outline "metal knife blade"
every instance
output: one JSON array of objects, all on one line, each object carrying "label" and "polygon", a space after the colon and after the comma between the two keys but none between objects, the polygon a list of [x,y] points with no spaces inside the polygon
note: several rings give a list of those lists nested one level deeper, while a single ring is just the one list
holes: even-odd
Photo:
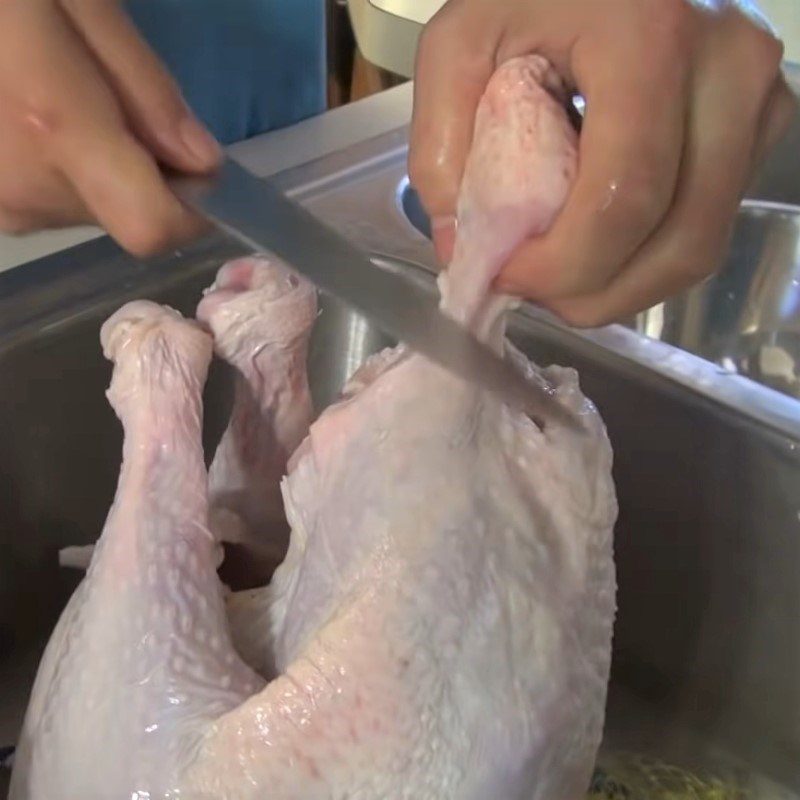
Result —
[{"label": "metal knife blade", "polygon": [[227,159],[212,176],[173,176],[168,178],[171,188],[182,201],[223,230],[255,250],[274,254],[321,290],[341,299],[388,334],[460,377],[495,393],[508,403],[528,414],[541,426],[546,420],[558,420],[565,424],[577,424],[575,418],[554,399],[552,391],[544,381],[538,386],[529,382],[515,369],[438,309],[436,299],[419,286],[373,264],[368,256],[285,195],[268,180],[257,178],[232,160]]}]

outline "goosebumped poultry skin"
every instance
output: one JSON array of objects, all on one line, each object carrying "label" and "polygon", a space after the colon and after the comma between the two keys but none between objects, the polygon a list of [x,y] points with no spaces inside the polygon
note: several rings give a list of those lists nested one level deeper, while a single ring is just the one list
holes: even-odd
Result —
[{"label": "goosebumped poultry skin", "polygon": [[[296,277],[289,269],[260,257],[246,257],[225,264],[197,308],[197,318],[214,336],[217,355],[233,369],[234,397],[232,413],[209,470],[210,526],[219,542],[228,544],[225,567],[238,584],[263,585],[283,558],[288,542],[288,530],[280,494],[280,484],[289,457],[306,435],[314,413],[306,373],[308,343],[317,312],[316,294],[310,285]],[[95,546],[65,547],[59,554],[60,566],[86,570]]]},{"label": "goosebumped poultry skin", "polygon": [[197,318],[213,332],[216,354],[234,368],[235,393],[232,415],[209,470],[210,526],[219,540],[236,546],[227,550],[228,567],[235,558],[237,583],[257,586],[267,581],[287,550],[288,532],[279,489],[288,459],[306,435],[314,413],[306,373],[308,343],[317,312],[316,295],[312,287],[283,266],[256,258],[241,258],[225,265],[197,308]]},{"label": "goosebumped poultry skin", "polygon": [[[224,265],[197,308],[197,318],[213,333],[217,355],[234,369],[235,393],[232,415],[209,470],[210,525],[218,541],[235,545],[227,550],[225,567],[239,587],[268,579],[286,554],[289,528],[284,514],[280,486],[289,457],[309,431],[313,410],[306,369],[309,338],[317,313],[316,293],[309,283],[301,280],[285,266],[262,257],[246,257]],[[236,652],[261,675],[274,678],[275,668],[270,643],[269,587],[264,586],[227,596],[227,613]]]},{"label": "goosebumped poultry skin", "polygon": [[[559,401],[580,417],[582,432],[548,423],[544,429],[403,347],[374,356],[349,383],[340,402],[323,413],[291,459],[281,488],[291,532],[288,554],[267,589],[233,597],[229,624],[215,565],[217,539],[208,527],[209,500],[200,439],[201,391],[211,353],[211,338],[195,324],[148,302],[125,306],[103,326],[104,351],[116,363],[109,396],[125,428],[125,451],[118,492],[88,574],[67,608],[44,656],[29,708],[12,783],[11,800],[138,798],[361,798],[575,800],[586,791],[602,730],[615,597],[612,533],[616,512],[609,447],[601,421],[569,369],[546,370]],[[445,309],[532,374],[535,369],[503,341],[503,313],[509,302],[490,293],[491,280],[519,239],[547,226],[563,203],[575,165],[574,137],[558,102],[541,85],[559,90],[544,61],[532,56],[500,67],[481,104],[459,209],[461,223],[454,262],[441,282]],[[231,302],[258,308],[256,271],[281,268],[261,263],[227,296],[209,297],[206,316],[219,352],[227,354],[236,330],[213,322]],[[236,653],[250,663],[271,664],[276,676],[267,682]],[[245,624],[248,648],[236,644]]]}]

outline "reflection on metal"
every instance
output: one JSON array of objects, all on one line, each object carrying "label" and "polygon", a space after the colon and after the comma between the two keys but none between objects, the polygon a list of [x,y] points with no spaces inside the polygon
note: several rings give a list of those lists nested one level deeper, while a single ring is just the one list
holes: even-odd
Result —
[{"label": "reflection on metal", "polygon": [[664,326],[664,304],[661,303],[651,309],[649,314],[640,317],[637,321],[636,329],[643,333],[650,338],[661,339]]},{"label": "reflection on metal", "polygon": [[747,202],[741,209],[727,260],[715,277],[693,290],[666,303],[667,324],[660,337],[721,366],[791,396],[800,398],[800,223],[800,208],[763,203]]},{"label": "reflection on metal", "polygon": [[345,370],[347,379],[349,379],[370,354],[369,341],[369,326],[366,320],[356,313],[351,313],[349,321],[347,335],[347,357]]}]

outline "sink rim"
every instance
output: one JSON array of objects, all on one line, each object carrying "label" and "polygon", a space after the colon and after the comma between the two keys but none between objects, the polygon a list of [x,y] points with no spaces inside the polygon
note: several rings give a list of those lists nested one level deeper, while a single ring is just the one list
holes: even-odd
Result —
[{"label": "sink rim", "polygon": [[[99,305],[128,294],[147,291],[202,269],[212,269],[211,261],[233,253],[234,245],[225,237],[217,233],[173,254],[142,263],[124,253],[106,236],[45,257],[22,268],[0,273],[0,355],[20,337],[43,335],[76,314],[90,314]],[[685,392],[695,402],[710,403],[737,423],[764,427],[783,441],[800,442],[800,401],[740,375],[724,371],[717,365],[680,348],[617,325],[591,329],[571,329],[543,310],[525,302],[511,315],[516,324],[534,325],[538,336],[584,350],[591,348],[592,357],[609,365],[616,373],[646,375],[648,381],[666,382],[671,391]],[[357,246],[408,270],[411,260],[400,252],[402,243],[425,241],[426,248],[417,247],[413,273],[429,276],[432,291],[436,274],[432,249],[398,206],[406,174],[406,146],[399,141],[404,132],[399,129],[274,176],[285,190],[327,222],[325,207],[315,207],[315,202],[353,192],[353,187],[380,191],[385,205],[376,211],[390,227],[385,248],[379,252],[359,239],[357,229],[351,237]],[[765,206],[765,201],[747,199],[746,206]],[[363,200],[373,211],[375,200],[365,196]],[[358,205],[346,212],[359,215]],[[776,203],[781,209],[796,207]]]}]

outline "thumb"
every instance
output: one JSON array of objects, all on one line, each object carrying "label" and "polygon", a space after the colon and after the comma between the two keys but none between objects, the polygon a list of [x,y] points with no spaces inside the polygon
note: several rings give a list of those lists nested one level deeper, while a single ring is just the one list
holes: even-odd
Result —
[{"label": "thumb", "polygon": [[130,127],[140,141],[163,163],[177,169],[189,171],[206,171],[215,167],[221,156],[221,149],[213,137],[188,108],[176,84],[156,55],[142,38],[135,26],[116,2],[105,0],[62,0],[62,7],[98,61],[120,102]]},{"label": "thumb", "polygon": [[409,167],[410,180],[431,220],[433,235],[439,257],[446,262],[450,258],[454,236],[457,198],[467,156],[472,142],[475,114],[482,95],[494,71],[496,46],[499,36],[495,20],[498,15],[485,12],[483,6],[470,12],[462,7],[455,14],[449,3],[427,25],[420,40],[415,71],[414,106],[410,138]]}]

